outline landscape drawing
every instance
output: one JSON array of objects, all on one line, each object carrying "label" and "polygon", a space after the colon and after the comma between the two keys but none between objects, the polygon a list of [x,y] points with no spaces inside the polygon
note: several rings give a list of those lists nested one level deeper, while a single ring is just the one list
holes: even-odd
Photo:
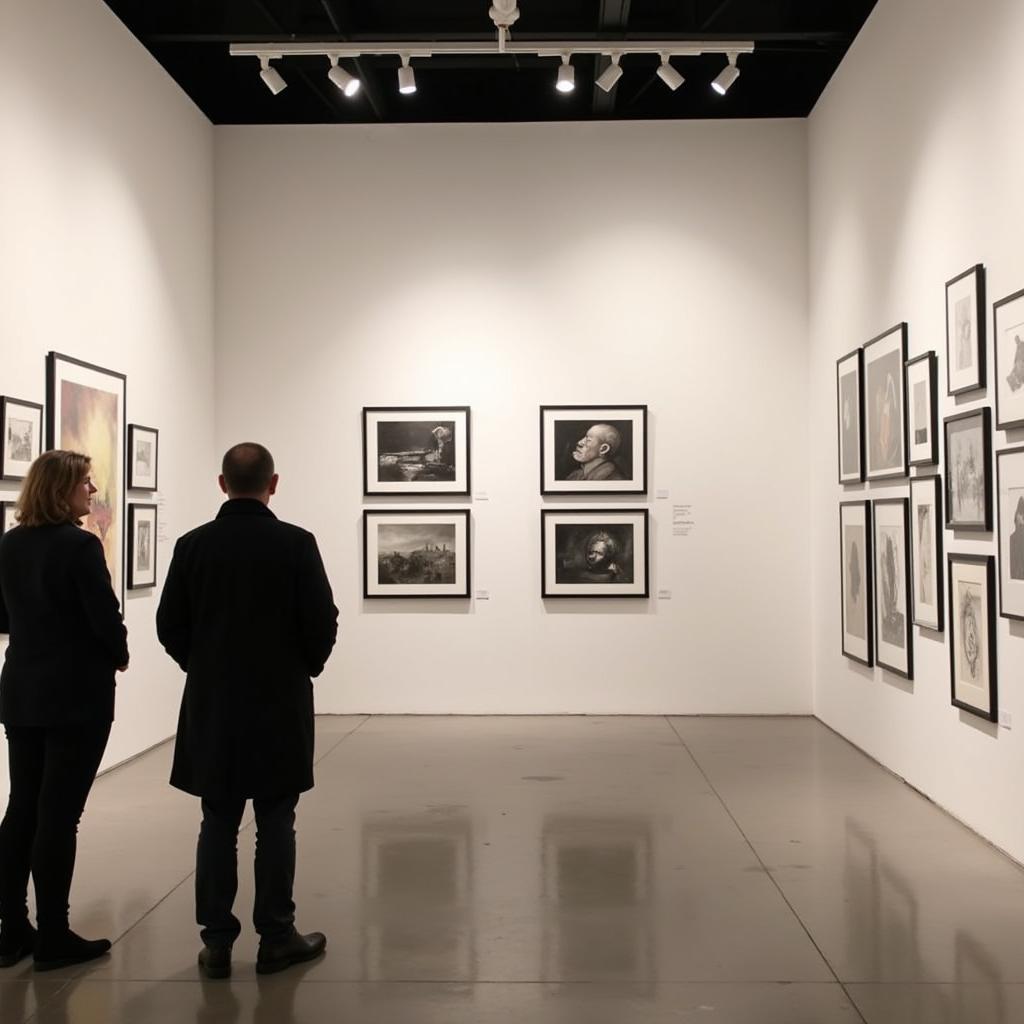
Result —
[{"label": "landscape drawing", "polygon": [[436,524],[378,523],[377,528],[378,582],[383,585],[452,584],[456,582],[456,524]]}]

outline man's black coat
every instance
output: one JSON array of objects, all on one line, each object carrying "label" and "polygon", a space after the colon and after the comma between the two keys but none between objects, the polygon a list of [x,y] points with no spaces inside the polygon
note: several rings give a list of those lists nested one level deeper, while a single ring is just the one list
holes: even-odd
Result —
[{"label": "man's black coat", "polygon": [[252,498],[226,500],[216,519],[182,536],[176,544],[157,614],[157,632],[162,645],[187,674],[179,719],[171,779],[172,786],[203,797],[269,797],[301,792],[312,788],[314,728],[311,678],[320,674],[336,639],[338,613],[313,534],[277,519],[266,505]]}]

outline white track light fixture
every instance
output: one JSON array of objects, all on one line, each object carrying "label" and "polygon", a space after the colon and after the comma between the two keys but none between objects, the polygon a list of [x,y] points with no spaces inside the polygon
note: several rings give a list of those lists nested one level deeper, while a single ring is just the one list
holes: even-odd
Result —
[{"label": "white track light fixture", "polygon": [[337,56],[331,56],[331,67],[328,73],[329,80],[350,99],[359,91],[361,84],[360,80],[349,73],[339,65]]},{"label": "white track light fixture", "polygon": [[613,89],[622,75],[622,70],[619,63],[621,55],[617,52],[610,55],[611,62],[596,80],[596,85],[607,93]]},{"label": "white track light fixture", "polygon": [[401,54],[402,63],[398,71],[399,92],[404,95],[414,94],[417,90],[414,71],[409,63],[410,57],[406,54]]},{"label": "white track light fixture", "polygon": [[261,63],[260,77],[273,95],[277,95],[287,87],[287,83],[276,69],[271,66],[269,57],[260,57]]},{"label": "white track light fixture", "polygon": [[740,72],[736,66],[737,55],[734,53],[727,53],[728,64],[720,73],[711,84],[712,89],[720,95],[724,96],[739,76]]},{"label": "white track light fixture", "polygon": [[559,67],[556,84],[556,89],[561,92],[566,93],[572,92],[575,88],[574,69],[570,62],[570,54],[564,52],[561,56],[562,63]]},{"label": "white track light fixture", "polygon": [[673,91],[677,90],[685,81],[684,77],[674,68],[669,59],[670,54],[666,53],[661,53],[661,63],[658,69],[657,74],[668,87]]}]

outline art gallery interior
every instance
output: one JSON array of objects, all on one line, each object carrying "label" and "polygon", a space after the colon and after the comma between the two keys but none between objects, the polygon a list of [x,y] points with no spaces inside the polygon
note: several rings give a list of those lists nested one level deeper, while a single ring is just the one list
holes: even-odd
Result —
[{"label": "art gallery interior", "polygon": [[[984,263],[988,306],[1024,286],[1020,52],[1024,7],[1015,0],[879,0],[808,116],[322,124],[213,124],[102,0],[6,0],[0,7],[0,351],[0,393],[43,403],[46,354],[54,350],[126,374],[126,420],[160,429],[156,587],[124,596],[132,665],[118,683],[115,729],[81,829],[72,922],[116,940],[110,959],[39,981],[28,965],[0,975],[2,1021],[320,1020],[650,1020],[940,1022],[1024,1021],[1024,817],[1016,811],[1024,763],[1024,623],[996,616],[999,722],[950,705],[950,635],[913,626],[914,679],[853,662],[841,650],[839,502],[908,496],[909,477],[843,486],[837,482],[836,360],[902,321],[908,323],[908,356],[938,353],[938,419],[993,404],[992,389],[947,396],[945,281]],[[250,832],[243,833],[235,977],[222,985],[198,978],[191,893],[198,806],[165,782],[184,677],[158,644],[153,617],[175,538],[216,514],[221,452],[248,438],[271,448],[282,480],[272,510],[316,533],[340,612],[339,644],[316,684],[318,783],[299,808],[298,925],[329,933],[325,959],[268,981],[252,973]],[[472,411],[472,493],[430,501],[363,496],[361,413],[369,406],[469,406]],[[363,510],[398,506],[470,510],[472,584],[467,600],[374,601],[363,597]],[[539,494],[539,406],[643,404],[648,408],[648,493],[626,498]],[[650,597],[640,600],[541,597],[541,511],[583,506],[648,509]],[[996,530],[944,533],[944,553],[997,554]],[[995,452],[1022,443],[1022,430],[992,430]],[[18,484],[0,481],[0,500],[14,500]]]}]

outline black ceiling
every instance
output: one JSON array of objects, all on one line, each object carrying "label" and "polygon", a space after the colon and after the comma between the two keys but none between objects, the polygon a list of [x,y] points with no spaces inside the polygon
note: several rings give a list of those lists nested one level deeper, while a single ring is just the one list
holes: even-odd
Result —
[{"label": "black ceiling", "polygon": [[553,89],[558,60],[531,56],[439,56],[413,61],[419,90],[410,96],[397,93],[398,56],[362,57],[341,63],[362,80],[365,88],[349,100],[327,81],[325,57],[288,57],[274,63],[290,86],[274,97],[261,81],[256,58],[228,56],[230,42],[493,40],[497,37],[485,0],[105,0],[112,9],[214,124],[514,121],[752,117],[803,117],[809,113],[877,0],[519,0],[520,17],[511,32],[512,41],[631,39],[753,40],[756,52],[739,57],[740,78],[724,98],[714,94],[708,85],[725,64],[723,55],[674,58],[687,81],[673,93],[656,77],[657,55],[624,56],[619,83],[609,95],[594,87],[595,72],[608,58],[576,55],[576,91],[565,95]]}]

